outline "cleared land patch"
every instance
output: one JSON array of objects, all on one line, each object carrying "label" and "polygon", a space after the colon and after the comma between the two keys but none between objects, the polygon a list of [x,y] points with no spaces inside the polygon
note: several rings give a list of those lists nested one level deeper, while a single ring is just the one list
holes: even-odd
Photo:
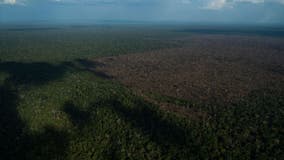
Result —
[{"label": "cleared land patch", "polygon": [[264,40],[254,37],[251,38],[238,36],[198,36],[187,39],[187,44],[181,48],[167,49],[137,54],[122,55],[118,56],[95,59],[94,62],[103,64],[95,68],[96,71],[104,73],[110,77],[118,80],[127,86],[135,90],[144,94],[160,94],[158,95],[173,97],[198,103],[228,104],[237,101],[246,96],[254,90],[267,88],[276,90],[283,88],[284,76],[283,72],[284,68],[284,46],[284,41],[278,39]]}]

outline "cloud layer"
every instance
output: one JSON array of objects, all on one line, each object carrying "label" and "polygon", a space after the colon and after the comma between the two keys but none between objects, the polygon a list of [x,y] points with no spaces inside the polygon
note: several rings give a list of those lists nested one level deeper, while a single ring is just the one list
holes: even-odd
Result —
[{"label": "cloud layer", "polygon": [[189,5],[193,5],[200,8],[206,9],[217,10],[225,8],[231,8],[240,3],[249,3],[253,4],[270,3],[274,3],[283,4],[284,6],[284,0],[45,0],[37,1],[37,2],[33,0],[0,0],[0,4],[9,5],[25,4],[34,3],[38,3],[43,2],[48,3],[48,2],[52,3],[69,4],[76,4],[80,5],[85,4],[118,4],[122,5],[135,4],[146,4],[144,3],[151,4],[176,4]]},{"label": "cloud layer", "polygon": [[12,5],[16,4],[17,1],[15,0],[0,0],[0,4],[7,4]]},{"label": "cloud layer", "polygon": [[284,0],[205,0],[206,2],[204,3],[206,3],[204,8],[207,9],[217,10],[227,7],[231,8],[238,4],[239,3],[249,3],[254,4],[258,5],[256,4],[271,3],[278,3],[284,5]]},{"label": "cloud layer", "polygon": [[178,21],[187,22],[191,21],[195,22],[216,23],[222,22],[229,23],[284,23],[284,0],[0,0],[0,22],[15,21],[27,21],[31,22],[36,21],[48,21],[57,22],[70,21],[75,22],[82,21],[86,22],[98,20],[119,20],[142,21]]}]

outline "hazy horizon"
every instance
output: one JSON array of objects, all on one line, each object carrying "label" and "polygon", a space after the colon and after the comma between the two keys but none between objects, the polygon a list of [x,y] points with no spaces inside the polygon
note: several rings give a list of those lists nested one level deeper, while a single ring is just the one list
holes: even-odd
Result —
[{"label": "hazy horizon", "polygon": [[230,24],[253,25],[284,25],[284,0],[195,0],[197,1],[189,0],[119,0],[43,0],[39,1],[31,0],[0,0],[0,23],[3,24],[85,24],[108,23],[145,23],[160,24],[164,23],[175,24],[186,24],[190,23],[199,24]]}]

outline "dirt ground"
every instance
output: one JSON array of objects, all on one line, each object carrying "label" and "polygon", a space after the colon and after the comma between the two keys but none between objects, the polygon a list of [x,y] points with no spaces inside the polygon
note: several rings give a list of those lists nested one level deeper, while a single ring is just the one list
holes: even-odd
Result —
[{"label": "dirt ground", "polygon": [[283,89],[284,75],[284,40],[278,39],[233,36],[229,37],[223,36],[196,36],[186,39],[178,39],[178,41],[183,41],[185,45],[181,48],[168,49],[149,52],[101,58],[93,60],[97,63],[102,64],[94,69],[98,72],[101,72],[119,81],[123,84],[143,94],[153,93],[177,98],[187,100],[194,102],[227,104],[239,100],[247,95],[253,90],[265,88]]}]

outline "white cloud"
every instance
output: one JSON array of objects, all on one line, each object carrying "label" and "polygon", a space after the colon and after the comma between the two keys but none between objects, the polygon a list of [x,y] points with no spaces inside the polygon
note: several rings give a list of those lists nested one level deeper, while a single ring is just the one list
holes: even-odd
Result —
[{"label": "white cloud", "polygon": [[0,4],[6,4],[13,5],[17,3],[17,1],[15,0],[0,0]]},{"label": "white cloud", "polygon": [[240,3],[250,3],[254,4],[269,3],[279,3],[284,5],[284,0],[205,0],[206,2],[204,7],[203,7],[204,9],[217,10],[227,7],[232,7],[237,4]]},{"label": "white cloud", "polygon": [[227,5],[227,1],[225,0],[211,0],[213,1],[209,1],[208,4],[203,8],[206,9],[217,10],[223,8]]},{"label": "white cloud", "polygon": [[25,5],[26,0],[0,0],[0,6],[1,4],[4,5]]},{"label": "white cloud", "polygon": [[234,0],[234,2],[245,2],[258,4],[259,3],[277,3],[284,4],[284,0]]}]

